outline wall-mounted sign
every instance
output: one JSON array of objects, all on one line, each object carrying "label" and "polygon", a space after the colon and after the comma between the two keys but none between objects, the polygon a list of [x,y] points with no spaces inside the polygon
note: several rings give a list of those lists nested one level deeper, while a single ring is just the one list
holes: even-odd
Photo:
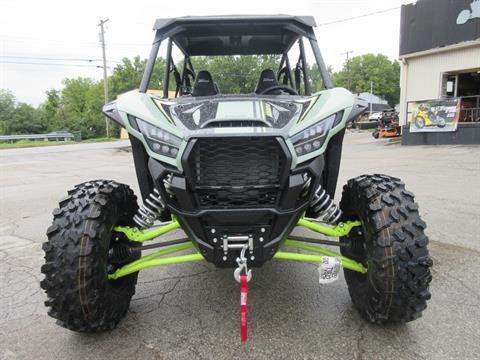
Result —
[{"label": "wall-mounted sign", "polygon": [[480,38],[480,0],[419,0],[416,2],[401,6],[400,33],[400,56],[442,47],[459,43],[466,41],[472,41]]},{"label": "wall-mounted sign", "polygon": [[451,132],[456,131],[460,112],[460,99],[449,99],[445,100],[432,100],[417,102],[412,102],[408,104],[408,112],[410,128],[409,132]]}]

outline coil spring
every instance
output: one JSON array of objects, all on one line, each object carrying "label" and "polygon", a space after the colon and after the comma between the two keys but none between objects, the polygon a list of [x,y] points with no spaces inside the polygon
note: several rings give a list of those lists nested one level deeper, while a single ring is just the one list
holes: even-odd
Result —
[{"label": "coil spring", "polygon": [[172,174],[168,174],[163,180],[163,182],[165,190],[170,197],[174,197],[174,193],[172,189],[172,184],[173,176]]},{"label": "coil spring", "polygon": [[342,213],[338,206],[334,202],[326,191],[320,184],[315,192],[315,193],[312,201],[310,205],[316,215],[318,220],[325,223],[331,224],[335,224],[340,218]]},{"label": "coil spring", "polygon": [[312,178],[306,172],[302,174],[304,182],[304,183],[302,187],[301,194],[301,196],[302,198],[308,195],[308,192],[310,188]]},{"label": "coil spring", "polygon": [[165,207],[163,200],[161,198],[160,192],[155,188],[152,193],[149,194],[145,200],[143,205],[139,209],[137,213],[133,218],[134,222],[141,228],[151,227],[155,221],[159,218],[162,212]]}]

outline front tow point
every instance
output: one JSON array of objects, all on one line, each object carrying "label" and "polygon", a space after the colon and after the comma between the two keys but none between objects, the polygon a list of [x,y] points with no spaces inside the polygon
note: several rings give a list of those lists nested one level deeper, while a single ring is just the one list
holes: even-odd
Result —
[{"label": "front tow point", "polygon": [[248,269],[247,264],[247,259],[245,256],[246,251],[248,248],[248,244],[245,244],[242,249],[240,255],[236,260],[238,265],[234,272],[234,277],[237,282],[240,283],[240,277],[243,271],[246,277],[248,282],[251,280],[252,276],[252,271]]},{"label": "front tow point", "polygon": [[234,277],[236,281],[240,283],[240,339],[243,344],[247,341],[248,331],[247,313],[248,283],[252,277],[252,271],[248,269],[247,264],[247,260],[245,256],[245,253],[248,248],[248,244],[245,244],[241,251],[240,256],[236,259],[238,266],[234,272]]}]

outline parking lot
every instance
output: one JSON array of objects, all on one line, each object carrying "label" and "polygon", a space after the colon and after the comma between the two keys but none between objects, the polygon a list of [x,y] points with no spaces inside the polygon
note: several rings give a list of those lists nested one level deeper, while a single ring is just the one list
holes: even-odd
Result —
[{"label": "parking lot", "polygon": [[334,284],[319,286],[317,269],[314,264],[273,261],[254,271],[249,294],[249,342],[242,346],[238,336],[238,288],[231,269],[219,270],[207,263],[183,264],[143,271],[128,314],[115,331],[101,334],[77,334],[57,326],[43,305],[44,295],[39,286],[42,257],[41,243],[46,240],[45,231],[51,220],[51,212],[72,185],[91,179],[107,178],[131,184],[138,193],[132,158],[127,142],[89,144],[6,150],[0,152],[0,359],[244,359],[249,358],[264,359],[475,359],[480,352],[480,235],[480,146],[401,147],[397,142],[373,139],[368,132],[346,134],[337,198],[346,179],[365,173],[385,173],[402,178],[410,191],[416,194],[421,214],[426,222],[434,265],[431,289],[432,299],[422,318],[404,325],[378,326],[367,324],[352,307],[343,276]]}]

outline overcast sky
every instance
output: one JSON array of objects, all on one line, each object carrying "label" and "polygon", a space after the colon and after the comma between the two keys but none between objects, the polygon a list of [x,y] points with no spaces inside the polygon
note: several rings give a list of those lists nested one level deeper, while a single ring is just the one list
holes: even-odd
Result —
[{"label": "overcast sky", "polygon": [[[154,35],[152,28],[155,19],[191,15],[270,14],[314,15],[318,25],[316,33],[325,62],[336,70],[340,69],[345,59],[345,51],[353,51],[351,57],[367,53],[382,53],[393,59],[398,57],[400,5],[412,0],[295,0],[291,1],[267,0],[216,1],[208,0],[157,1],[143,0],[128,1],[120,0],[85,0],[81,1],[51,0],[0,0],[0,88],[10,89],[19,100],[38,106],[45,98],[45,90],[52,88],[61,88],[63,78],[82,76],[97,79],[102,78],[102,69],[94,66],[100,65],[101,53],[97,26],[100,18],[109,18],[106,35],[108,64],[111,70],[123,57],[148,56],[150,45]],[[388,11],[343,22],[327,23],[384,10]],[[90,63],[83,59],[96,60]]]}]

